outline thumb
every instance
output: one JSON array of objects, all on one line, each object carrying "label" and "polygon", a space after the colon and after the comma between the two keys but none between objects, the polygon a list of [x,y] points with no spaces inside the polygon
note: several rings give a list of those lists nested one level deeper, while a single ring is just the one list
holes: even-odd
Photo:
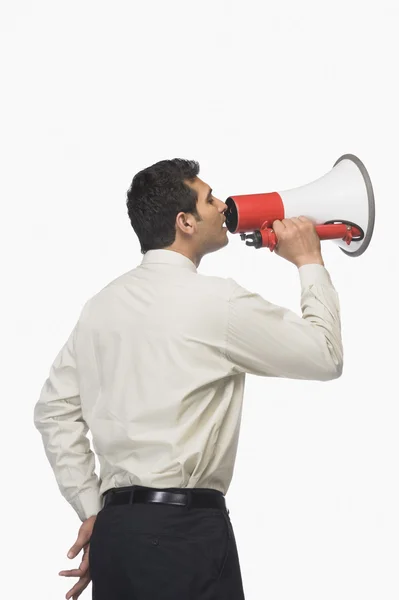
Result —
[{"label": "thumb", "polygon": [[279,220],[275,220],[272,224],[272,231],[273,229],[275,236],[276,234],[277,241],[281,236],[282,232],[284,232],[285,228],[284,224]]}]

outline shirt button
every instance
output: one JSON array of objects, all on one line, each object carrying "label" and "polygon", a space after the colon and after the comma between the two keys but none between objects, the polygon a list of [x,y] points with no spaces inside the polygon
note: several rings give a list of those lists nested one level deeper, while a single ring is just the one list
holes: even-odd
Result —
[{"label": "shirt button", "polygon": [[152,544],[155,545],[159,545],[159,541],[158,538],[155,538],[152,540]]}]

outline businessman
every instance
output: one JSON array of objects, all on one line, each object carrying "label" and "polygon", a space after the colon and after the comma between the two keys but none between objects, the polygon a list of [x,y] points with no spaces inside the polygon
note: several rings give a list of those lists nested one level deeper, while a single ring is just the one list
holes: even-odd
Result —
[{"label": "businessman", "polygon": [[[343,366],[339,300],[322,258],[320,242],[313,224],[303,216],[273,223],[278,242],[276,254],[297,266],[301,289],[301,316],[273,304],[229,278],[202,275],[198,271],[202,257],[228,245],[228,230],[224,227],[226,204],[214,196],[211,187],[200,178],[198,162],[175,159],[161,161],[136,174],[127,193],[127,212],[144,254],[141,264],[110,282],[85,303],[75,326],[55,360],[34,409],[34,423],[41,434],[46,454],[61,492],[83,522],[70,556],[74,557],[84,550],[80,568],[59,572],[62,576],[80,578],[65,598],[76,600],[91,580],[94,600],[244,600],[244,592],[234,531],[225,498],[232,477],[238,444],[246,373],[259,376],[326,381],[340,377]],[[247,504],[241,509],[262,512],[262,498],[253,480],[246,494]],[[86,433],[90,428],[101,474],[96,476],[94,457]]]}]

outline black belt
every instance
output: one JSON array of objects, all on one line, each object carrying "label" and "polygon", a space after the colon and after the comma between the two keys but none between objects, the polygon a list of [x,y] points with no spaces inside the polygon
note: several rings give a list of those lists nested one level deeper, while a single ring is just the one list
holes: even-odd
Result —
[{"label": "black belt", "polygon": [[104,503],[103,508],[109,505],[115,505],[131,503],[158,503],[171,505],[184,506],[188,508],[219,508],[229,513],[227,509],[224,495],[216,490],[212,490],[213,494],[202,490],[200,488],[190,489],[182,489],[178,492],[159,489],[139,488],[141,487],[132,486],[127,488],[113,488],[104,492]]}]

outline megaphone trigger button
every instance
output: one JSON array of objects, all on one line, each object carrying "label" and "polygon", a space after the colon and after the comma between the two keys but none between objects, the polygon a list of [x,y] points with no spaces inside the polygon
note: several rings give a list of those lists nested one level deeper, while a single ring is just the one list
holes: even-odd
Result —
[{"label": "megaphone trigger button", "polygon": [[347,232],[343,239],[347,244],[349,246],[353,238],[352,226],[348,225],[345,227],[347,228]]}]

